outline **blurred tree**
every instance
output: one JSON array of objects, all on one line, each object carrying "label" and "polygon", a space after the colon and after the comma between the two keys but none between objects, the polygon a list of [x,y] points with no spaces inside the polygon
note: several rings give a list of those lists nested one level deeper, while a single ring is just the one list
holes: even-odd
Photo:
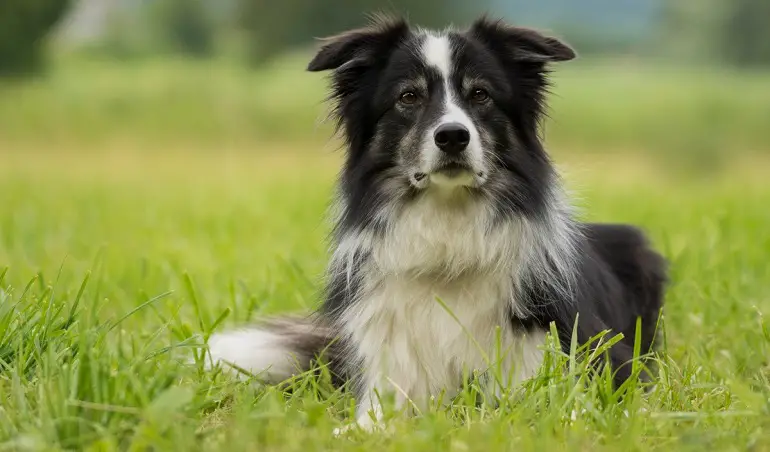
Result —
[{"label": "blurred tree", "polygon": [[236,12],[238,26],[245,31],[249,59],[252,63],[259,64],[291,47],[312,42],[312,39],[338,33],[350,28],[363,25],[367,19],[367,15],[376,12],[402,13],[412,21],[425,26],[443,26],[457,16],[462,2],[455,2],[444,0],[323,0],[284,0],[279,4],[266,0],[238,0]]},{"label": "blurred tree", "polygon": [[104,17],[104,33],[84,47],[87,52],[96,55],[125,59],[145,58],[153,55],[173,53],[196,57],[209,57],[218,50],[216,44],[222,20],[221,14],[215,6],[220,5],[216,0],[113,0]]},{"label": "blurred tree", "polygon": [[770,65],[770,1],[762,0],[668,0],[663,10],[664,38],[661,44],[676,55],[692,58],[712,59],[736,66],[747,66]]},{"label": "blurred tree", "polygon": [[71,4],[71,0],[1,0],[0,5],[0,75],[10,75],[30,73],[41,69],[43,63],[44,49],[44,39],[64,15]]},{"label": "blurred tree", "polygon": [[725,60],[736,65],[741,66],[770,65],[770,0],[731,0],[727,9],[720,35],[720,51]]},{"label": "blurred tree", "polygon": [[215,30],[215,24],[204,0],[156,0],[154,15],[160,38],[173,51],[191,56],[202,57],[209,56],[214,52]]},{"label": "blurred tree", "polygon": [[[280,7],[268,0],[240,0],[236,12],[236,25],[244,31],[245,46],[248,60],[252,63],[259,64],[290,47],[299,43],[308,37],[309,32],[312,36],[313,31],[307,29],[310,24],[308,9],[312,9],[312,0],[282,0]],[[295,29],[290,25],[293,20],[297,25]]]}]

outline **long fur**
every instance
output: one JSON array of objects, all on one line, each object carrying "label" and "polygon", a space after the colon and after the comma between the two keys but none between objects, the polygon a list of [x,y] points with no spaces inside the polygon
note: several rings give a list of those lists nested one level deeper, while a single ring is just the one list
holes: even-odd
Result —
[{"label": "long fur", "polygon": [[[359,404],[358,424],[369,428],[382,414],[376,395],[394,394],[397,404],[423,406],[439,392],[457,390],[468,372],[488,373],[490,368],[501,368],[509,385],[533,376],[540,366],[546,330],[554,322],[565,350],[569,350],[577,317],[577,340],[582,344],[605,329],[625,336],[608,354],[618,384],[629,377],[637,318],[641,318],[643,352],[651,349],[663,300],[666,264],[649,246],[642,232],[630,225],[586,224],[577,221],[561,183],[541,143],[540,128],[548,85],[548,65],[576,57],[565,43],[535,31],[481,18],[466,31],[413,29],[404,20],[384,18],[367,27],[326,39],[307,69],[332,72],[331,102],[347,147],[346,161],[340,175],[325,298],[317,313],[308,318],[287,318],[213,336],[209,345],[213,360],[230,362],[275,383],[308,369],[312,360],[323,352],[338,382],[351,382]],[[465,133],[463,144],[451,149],[438,137],[442,126]]]}]

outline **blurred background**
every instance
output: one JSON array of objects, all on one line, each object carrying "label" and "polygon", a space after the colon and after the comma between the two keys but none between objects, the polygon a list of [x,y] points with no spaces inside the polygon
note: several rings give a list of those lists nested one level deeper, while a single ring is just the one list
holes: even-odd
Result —
[{"label": "blurred background", "polygon": [[[98,450],[127,449],[190,450],[221,443],[230,450],[325,448],[332,418],[314,394],[291,403],[301,409],[283,419],[284,398],[260,398],[199,372],[190,416],[178,416],[186,405],[187,373],[170,360],[169,345],[268,313],[316,307],[328,258],[326,213],[342,154],[326,120],[326,76],[304,71],[320,37],[364,24],[373,11],[399,12],[424,26],[467,25],[482,12],[553,32],[575,46],[581,58],[554,67],[546,140],[580,209],[581,220],[639,224],[671,263],[671,286],[667,296],[664,343],[672,359],[663,382],[649,397],[628,399],[640,416],[624,416],[615,404],[597,403],[569,389],[569,403],[589,413],[576,424],[540,412],[562,399],[538,398],[485,431],[475,420],[443,432],[444,415],[385,446],[413,450],[438,439],[450,449],[485,443],[490,451],[514,437],[572,441],[576,449],[644,449],[680,443],[708,450],[766,443],[770,372],[770,183],[770,0],[0,0],[0,450],[71,450],[103,437]],[[12,443],[18,429],[30,433]],[[230,414],[241,421],[230,431]],[[586,397],[606,391],[590,389]]]},{"label": "blurred background", "polygon": [[[291,273],[319,275],[324,264],[324,214],[342,153],[327,114],[325,75],[304,71],[321,37],[365,24],[370,13],[377,11],[405,14],[414,23],[431,27],[466,26],[481,12],[504,18],[512,23],[537,27],[565,38],[582,57],[554,67],[546,143],[591,217],[608,221],[630,221],[647,228],[670,257],[690,239],[702,246],[703,237],[692,237],[696,228],[721,231],[720,218],[741,218],[751,192],[764,205],[758,182],[765,179],[770,146],[770,4],[767,0],[474,0],[283,0],[277,3],[263,0],[1,0],[0,7],[0,265],[10,265],[19,278],[42,269],[55,274],[62,266],[74,276],[93,268],[97,257],[108,260],[115,292],[124,293],[154,274],[158,292],[185,270],[212,281],[212,299],[233,279],[243,278],[259,289],[278,281],[294,292],[297,281],[263,274],[284,258]],[[708,219],[692,211],[677,243],[661,200],[675,210],[702,197]]]},{"label": "blurred background", "polygon": [[278,3],[261,0],[4,0],[0,6],[0,152],[142,150],[231,150],[255,152],[315,151],[328,145],[330,126],[325,123],[324,78],[303,72],[315,44],[313,39],[364,24],[370,11],[400,12],[424,26],[466,25],[479,13],[487,12],[518,24],[539,27],[566,38],[583,58],[556,68],[548,141],[554,153],[630,153],[711,171],[728,155],[752,155],[770,151],[770,3],[765,0],[479,0],[471,2],[458,0],[284,0]]}]

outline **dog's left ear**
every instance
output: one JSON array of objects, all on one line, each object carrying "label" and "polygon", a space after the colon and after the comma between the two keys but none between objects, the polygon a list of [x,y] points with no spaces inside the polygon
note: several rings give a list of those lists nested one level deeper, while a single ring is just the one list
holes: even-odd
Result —
[{"label": "dog's left ear", "polygon": [[323,45],[309,64],[307,70],[312,72],[344,68],[371,66],[383,58],[379,51],[386,48],[404,37],[409,32],[409,26],[403,18],[380,15],[374,17],[369,26],[353,30],[334,36],[323,39]]},{"label": "dog's left ear", "polygon": [[474,22],[468,33],[493,48],[501,48],[511,58],[515,61],[541,63],[559,62],[573,60],[576,56],[575,51],[567,44],[554,37],[546,36],[536,30],[508,25],[501,21],[496,21],[483,17]]}]

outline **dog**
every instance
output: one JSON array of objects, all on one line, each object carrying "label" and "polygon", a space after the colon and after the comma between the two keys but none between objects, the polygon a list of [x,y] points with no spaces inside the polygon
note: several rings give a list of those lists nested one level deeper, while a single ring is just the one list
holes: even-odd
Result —
[{"label": "dog", "polygon": [[[212,335],[208,342],[211,362],[225,362],[259,376],[267,383],[278,383],[307,370],[322,353],[336,384],[348,384],[357,400],[356,424],[368,430],[382,421],[381,395],[390,394],[398,407],[424,406],[441,391],[459,390],[470,370],[482,376],[489,372],[491,355],[509,384],[517,384],[536,375],[542,363],[547,330],[554,325],[564,350],[569,352],[573,336],[582,345],[601,332],[623,333],[623,338],[610,349],[606,360],[618,385],[630,377],[639,318],[642,353],[653,351],[667,277],[666,260],[651,247],[644,233],[632,225],[578,222],[560,179],[542,143],[541,132],[551,63],[570,61],[577,55],[565,42],[537,31],[482,17],[465,30],[433,31],[414,27],[401,18],[378,17],[368,26],[325,39],[308,67],[308,71],[332,71],[330,101],[347,149],[341,170],[323,303],[309,316],[266,319],[252,326]],[[491,378],[487,378],[490,394],[500,394]]]}]

